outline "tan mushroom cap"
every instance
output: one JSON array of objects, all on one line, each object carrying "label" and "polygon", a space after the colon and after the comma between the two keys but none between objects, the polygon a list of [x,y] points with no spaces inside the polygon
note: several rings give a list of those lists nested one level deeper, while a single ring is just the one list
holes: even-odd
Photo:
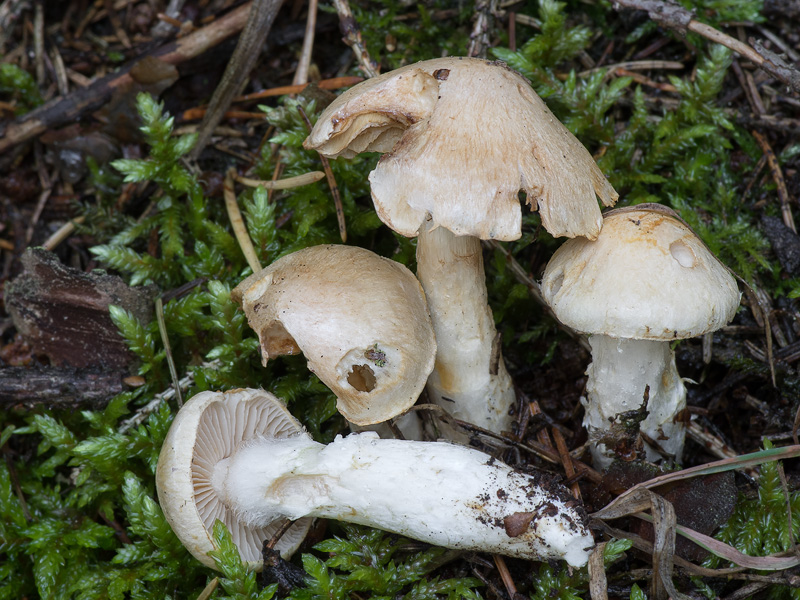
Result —
[{"label": "tan mushroom cap", "polygon": [[595,242],[579,238],[567,241],[555,252],[545,271],[541,292],[560,320],[577,331],[623,338],[650,340],[684,339],[718,329],[728,323],[736,313],[741,296],[734,277],[674,211],[659,204],[642,204],[605,213],[602,232]]},{"label": "tan mushroom cap", "polygon": [[425,61],[403,67],[358,84],[337,98],[322,114],[304,146],[330,157],[350,157],[363,151],[386,152],[370,176],[374,203],[381,219],[394,230],[406,236],[415,236],[429,212],[436,223],[459,235],[470,235],[486,239],[511,240],[520,238],[521,214],[517,192],[524,190],[532,210],[539,209],[544,227],[554,236],[596,238],[603,224],[596,196],[608,207],[619,197],[595,163],[588,151],[555,117],[523,77],[500,62],[471,58],[450,57]]},{"label": "tan mushroom cap", "polygon": [[[254,568],[262,568],[262,543],[273,536],[283,524],[283,518],[265,527],[252,528],[239,521],[232,510],[218,500],[213,484],[214,467],[220,461],[233,455],[241,441],[255,437],[270,438],[288,438],[303,432],[303,428],[276,397],[263,390],[241,389],[227,392],[202,392],[190,399],[178,413],[163,444],[157,465],[156,478],[159,502],[172,529],[187,549],[202,563],[216,569],[215,561],[207,554],[216,548],[212,534],[213,526],[217,518],[225,524],[244,561]],[[310,526],[311,518],[304,518],[297,521],[278,541],[275,548],[285,558],[290,557],[303,540]]]},{"label": "tan mushroom cap", "polygon": [[268,267],[244,280],[232,293],[232,298],[242,305],[250,325],[257,333],[261,344],[263,363],[279,355],[304,353],[310,369],[336,394],[338,411],[356,425],[369,425],[385,421],[405,411],[415,403],[434,365],[436,343],[423,290],[414,275],[402,265],[361,248],[337,245],[323,245],[305,249],[283,257]]}]

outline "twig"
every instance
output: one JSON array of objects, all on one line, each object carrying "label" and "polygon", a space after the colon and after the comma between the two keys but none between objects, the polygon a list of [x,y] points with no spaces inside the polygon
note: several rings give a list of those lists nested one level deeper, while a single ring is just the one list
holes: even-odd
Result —
[{"label": "twig", "polygon": [[596,545],[589,557],[588,569],[590,580],[590,596],[592,600],[608,600],[607,583],[603,558],[606,541]]},{"label": "twig", "polygon": [[158,327],[164,347],[169,370],[172,379],[178,408],[182,407],[183,403],[179,380],[172,353],[165,321],[164,315],[162,297],[157,297],[155,301],[155,311]]},{"label": "twig", "polygon": [[[309,84],[304,84],[299,85],[282,86],[268,89],[234,98],[232,102],[247,102],[277,96],[289,94],[298,94],[304,91]],[[343,76],[320,81],[315,84],[322,89],[331,90],[354,85],[364,80],[362,77],[352,76]],[[206,114],[206,107],[198,107],[185,110],[182,116],[182,121],[200,119]],[[236,111],[226,111],[224,117],[235,117],[245,115],[249,118],[256,116],[256,113],[243,113]],[[264,114],[258,113],[259,118],[264,118]]]},{"label": "twig", "polygon": [[25,235],[25,244],[28,245],[32,238],[35,227],[43,211],[45,205],[52,192],[52,187],[47,187],[41,192]]},{"label": "twig", "polygon": [[[164,16],[176,19],[180,16],[180,13],[185,2],[185,0],[170,0],[163,14]],[[151,29],[151,34],[155,37],[164,37],[168,35],[172,29],[173,25],[162,20]],[[180,24],[176,27],[180,30]]]},{"label": "twig", "polygon": [[470,41],[467,53],[468,57],[485,57],[487,49],[490,45],[489,34],[492,17],[497,11],[497,0],[476,0],[474,9],[475,13],[473,27],[470,37]]},{"label": "twig", "polygon": [[354,18],[348,2],[348,0],[333,0],[339,19],[340,30],[343,36],[343,42],[351,48],[362,70],[368,78],[375,77],[380,73],[379,66],[371,58],[361,35],[360,29]]},{"label": "twig", "polygon": [[729,459],[737,457],[737,453],[726,444],[718,437],[702,428],[696,421],[692,420],[687,424],[686,431],[688,436],[695,442],[704,448],[713,455],[721,459]]},{"label": "twig", "polygon": [[249,74],[256,62],[283,0],[254,0],[249,6],[246,23],[220,82],[214,92],[200,127],[195,145],[189,156],[196,159],[207,144],[214,129],[219,123],[234,97],[240,94]]},{"label": "twig", "polygon": [[[334,175],[327,157],[318,152],[318,154],[330,188],[334,203],[340,235],[342,243],[346,243],[347,237],[346,225],[341,197],[339,191]],[[299,111],[310,133],[312,129],[312,124],[302,107],[298,106]]]},{"label": "twig", "polygon": [[517,589],[512,577],[502,556],[494,554],[493,559],[508,594],[510,600],[515,600],[517,593]]},{"label": "twig", "polygon": [[610,72],[617,69],[621,69],[633,71],[644,70],[680,70],[685,68],[684,64],[676,61],[654,60],[640,60],[636,61],[626,61],[604,66],[600,66],[577,73],[577,77],[586,77],[596,72],[602,71],[607,69]]},{"label": "twig", "polygon": [[684,37],[688,31],[696,33],[716,43],[723,45],[751,61],[764,71],[788,85],[796,92],[800,92],[800,72],[794,67],[772,52],[764,48],[760,42],[750,39],[752,47],[710,26],[695,20],[693,12],[688,10],[671,0],[614,0],[613,6],[617,10],[624,8],[646,11],[651,19],[659,25],[673,30]]},{"label": "twig", "polygon": [[[14,146],[39,135],[49,128],[56,128],[72,122],[77,122],[81,116],[102,106],[110,100],[114,91],[121,87],[132,85],[134,81],[129,72],[139,58],[113,73],[94,81],[90,86],[75,90],[66,97],[55,99],[39,108],[26,114],[22,119],[8,125],[3,132],[0,126],[0,154]],[[237,32],[245,25],[250,4],[241,6],[194,33],[158,48],[149,55],[173,65],[179,64],[202,53],[218,44]]]},{"label": "twig", "polygon": [[[158,409],[162,402],[167,401],[175,397],[175,389],[171,388],[161,393],[156,394],[150,402],[136,411],[132,417],[122,422],[117,430],[119,434],[124,434],[131,429],[141,424],[154,412]],[[179,380],[179,388],[184,391],[188,389],[194,382],[194,372],[190,372]],[[215,360],[210,362],[205,362],[199,366],[203,368],[213,369],[218,368],[221,364],[219,360]]]},{"label": "twig", "polygon": [[667,83],[659,83],[639,73],[622,68],[618,68],[609,72],[621,77],[624,76],[630,77],[639,84],[645,85],[665,92],[675,93],[679,90],[674,85]]},{"label": "twig", "polygon": [[223,192],[225,203],[229,218],[237,240],[248,263],[253,273],[258,273],[262,268],[246,228],[240,211],[238,205],[233,185],[233,174],[235,170],[232,166],[226,174],[223,186]]},{"label": "twig", "polygon": [[[545,460],[554,464],[561,464],[561,458],[555,450],[533,441],[522,442],[505,435],[496,433],[454,417],[447,412],[443,407],[433,404],[417,404],[409,409],[409,411],[428,411],[436,413],[439,418],[466,431],[473,432],[534,454]],[[599,483],[603,477],[601,473],[571,456],[573,465],[582,474],[595,483]]]},{"label": "twig", "polygon": [[[567,445],[561,432],[557,427],[552,427],[552,433],[567,479],[571,480],[576,474]],[[582,500],[580,488],[577,481],[574,481],[569,485],[573,495],[576,499]]]},{"label": "twig", "polygon": [[769,143],[763,135],[756,130],[752,130],[751,132],[762,150],[769,166],[772,177],[776,185],[778,195],[784,224],[792,230],[796,234],[797,230],[791,209],[789,205],[789,195],[783,174],[781,168]]},{"label": "twig", "polygon": [[308,5],[308,12],[303,45],[297,68],[293,80],[294,85],[304,84],[308,82],[308,73],[312,54],[315,35],[318,0],[309,0]]},{"label": "twig", "polygon": [[196,599],[197,600],[208,600],[212,596],[214,592],[217,588],[219,583],[219,577],[214,577],[206,586]]},{"label": "twig", "polygon": [[[269,97],[291,94],[301,93],[307,87],[307,83],[302,84],[276,87],[245,95],[235,98],[233,102],[243,102],[261,99]],[[357,76],[342,76],[319,81],[315,83],[319,88],[327,90],[332,90],[354,85],[364,80],[364,78]]]},{"label": "twig", "polygon": [[44,45],[44,22],[43,5],[42,0],[35,2],[34,11],[34,44],[35,66],[37,83],[41,86],[45,84]]},{"label": "twig", "polygon": [[289,189],[311,184],[316,182],[326,177],[325,173],[320,171],[313,171],[297,176],[269,181],[260,180],[244,177],[237,174],[233,174],[234,180],[243,185],[250,187],[261,187],[268,190],[283,189]]}]

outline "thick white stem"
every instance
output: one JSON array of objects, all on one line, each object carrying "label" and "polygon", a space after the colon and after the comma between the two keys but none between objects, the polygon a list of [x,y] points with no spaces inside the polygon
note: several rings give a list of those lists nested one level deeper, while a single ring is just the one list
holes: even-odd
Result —
[{"label": "thick white stem", "polygon": [[325,447],[304,435],[282,440],[256,440],[216,466],[213,486],[242,521],[255,526],[271,521],[277,514],[294,519],[306,516],[326,517],[371,526],[446,547],[498,553],[527,558],[562,558],[575,567],[586,563],[593,541],[577,511],[564,503],[569,500],[560,486],[542,487],[534,477],[520,473],[478,451],[454,444],[379,439],[373,431],[339,438]]},{"label": "thick white stem", "polygon": [[498,433],[509,430],[512,422],[510,414],[515,402],[513,385],[504,365],[491,311],[488,305],[480,239],[470,236],[456,236],[443,227],[430,231],[431,220],[420,228],[417,244],[417,275],[425,292],[438,347],[434,369],[428,380],[427,389],[432,401],[442,406],[453,416]]},{"label": "thick white stem", "polygon": [[[640,430],[652,439],[667,453],[679,460],[685,437],[685,425],[676,418],[686,405],[686,389],[676,369],[674,353],[668,342],[624,339],[601,335],[594,335],[589,339],[592,351],[592,362],[587,371],[587,377],[584,425],[589,431],[590,439],[608,432],[617,414],[638,409],[642,405],[645,387],[649,385],[648,417],[640,424]],[[604,444],[599,444],[591,449],[596,466],[607,467],[613,458],[613,451]],[[649,445],[645,444],[647,459],[653,461],[661,459],[661,455]]]}]

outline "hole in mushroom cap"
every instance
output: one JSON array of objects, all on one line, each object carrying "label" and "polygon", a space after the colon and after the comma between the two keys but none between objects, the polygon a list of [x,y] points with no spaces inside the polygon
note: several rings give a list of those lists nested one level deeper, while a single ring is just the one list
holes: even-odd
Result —
[{"label": "hole in mushroom cap", "polygon": [[356,390],[362,392],[370,392],[374,390],[376,385],[376,378],[374,373],[368,365],[355,364],[347,375],[347,382]]},{"label": "hole in mushroom cap", "polygon": [[682,240],[675,240],[670,246],[670,252],[673,258],[683,267],[688,268],[692,268],[696,265],[697,261],[696,257],[692,249]]}]

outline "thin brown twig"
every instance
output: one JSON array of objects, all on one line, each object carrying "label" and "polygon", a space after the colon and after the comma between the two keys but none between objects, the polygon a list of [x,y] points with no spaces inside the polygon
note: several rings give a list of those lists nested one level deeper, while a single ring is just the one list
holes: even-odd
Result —
[{"label": "thin brown twig", "polygon": [[340,30],[343,36],[343,42],[351,48],[362,70],[368,78],[375,77],[380,73],[379,66],[371,58],[361,35],[360,29],[354,18],[347,0],[333,0],[339,19]]},{"label": "thin brown twig", "polygon": [[246,23],[224,73],[212,96],[200,127],[195,145],[190,154],[191,158],[196,159],[208,143],[215,128],[219,123],[234,97],[240,95],[250,73],[256,62],[283,0],[253,0],[249,7]]},{"label": "thin brown twig", "polygon": [[227,211],[235,236],[250,267],[253,273],[258,273],[262,268],[243,220],[237,201],[233,183],[233,174],[235,170],[232,166],[226,173],[223,185],[223,194]]},{"label": "thin brown twig", "polygon": [[517,589],[515,584],[503,557],[493,553],[493,559],[510,599],[514,600],[517,593]]},{"label": "thin brown twig", "polygon": [[780,165],[767,139],[758,130],[750,130],[753,136],[761,148],[769,166],[772,177],[776,185],[778,195],[784,224],[788,227],[795,233],[798,233],[789,203],[790,201],[788,191]]},{"label": "thin brown twig", "polygon": [[34,50],[35,60],[36,80],[40,87],[44,85],[45,81],[45,70],[44,57],[45,53],[44,46],[44,12],[42,0],[35,2],[34,19]]},{"label": "thin brown twig", "polygon": [[[568,480],[572,479],[576,474],[569,451],[564,438],[562,434],[558,428],[552,427],[552,433],[556,447],[562,462],[563,467]],[[575,499],[582,500],[580,488],[577,481],[574,481],[569,485]]]},{"label": "thin brown twig", "polygon": [[308,5],[308,12],[303,45],[297,68],[293,80],[294,85],[304,84],[308,82],[308,75],[314,43],[318,4],[318,0],[309,0]]},{"label": "thin brown twig", "polygon": [[472,31],[470,35],[470,41],[467,53],[468,57],[485,57],[487,49],[490,45],[489,33],[491,29],[491,23],[493,16],[497,11],[497,0],[479,0],[475,2],[474,15],[474,22]]},{"label": "thin brown twig", "polygon": [[576,73],[578,77],[586,77],[592,74],[606,69],[610,72],[617,69],[622,69],[630,71],[649,70],[681,70],[687,67],[682,62],[661,60],[640,60],[636,61],[625,61],[608,65],[596,67]]},{"label": "thin brown twig", "polygon": [[[330,188],[334,203],[340,235],[342,243],[346,243],[347,237],[346,225],[341,197],[339,191],[334,175],[327,158],[319,152],[318,154]],[[310,120],[304,110],[298,106],[299,111],[310,133],[312,129],[312,125]]]},{"label": "thin brown twig", "polygon": [[34,231],[48,199],[52,192],[52,187],[47,187],[41,192],[26,232],[25,239],[25,243],[26,245],[30,244]]},{"label": "thin brown twig", "polygon": [[[449,414],[443,407],[433,404],[417,404],[409,409],[409,411],[428,411],[436,413],[439,418],[466,431],[473,432],[534,454],[547,461],[554,464],[560,464],[561,458],[553,448],[547,447],[533,441],[522,442],[503,434],[499,434],[465,421],[456,418]],[[571,457],[572,463],[581,474],[593,482],[598,483],[603,480],[602,474],[575,458]]]}]

